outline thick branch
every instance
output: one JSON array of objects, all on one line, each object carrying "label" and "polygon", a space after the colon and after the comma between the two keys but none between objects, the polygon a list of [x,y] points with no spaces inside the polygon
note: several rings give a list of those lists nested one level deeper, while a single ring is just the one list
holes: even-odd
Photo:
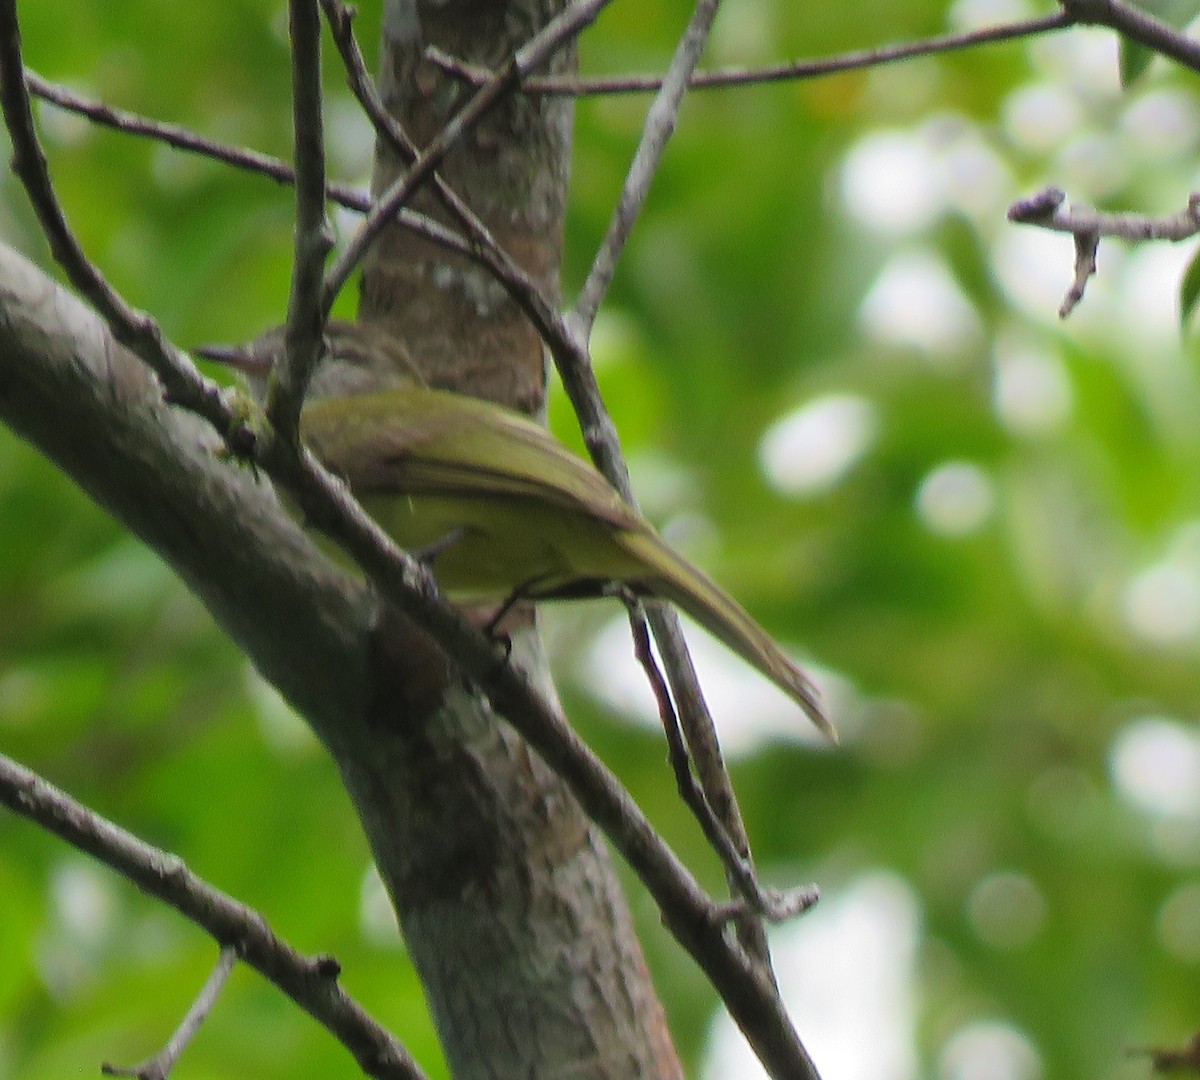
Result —
[{"label": "thick branch", "polygon": [[[333,752],[364,815],[397,813],[391,802],[408,797],[390,783],[385,740],[410,740],[404,729],[380,729],[379,705],[380,610],[371,590],[335,569],[249,472],[216,455],[219,448],[191,416],[163,405],[154,381],[131,355],[115,347],[94,315],[12,251],[0,250],[0,418],[50,456],[100,502],[169,561],[267,677],[303,713]],[[419,616],[423,629],[445,644],[485,691],[499,714],[509,719],[562,779],[642,879],[662,909],[664,923],[707,974],[773,1076],[815,1076],[778,996],[724,937],[721,913],[661,839],[612,774],[514,665],[497,663],[496,649],[443,604],[410,577],[411,559],[396,559],[396,548],[362,515],[347,520],[353,553],[386,595]],[[429,645],[410,631],[396,639],[411,670],[426,670],[434,660],[410,654]],[[382,874],[394,873],[405,853],[376,835],[373,839]],[[389,708],[402,708],[413,687],[399,686]]]}]

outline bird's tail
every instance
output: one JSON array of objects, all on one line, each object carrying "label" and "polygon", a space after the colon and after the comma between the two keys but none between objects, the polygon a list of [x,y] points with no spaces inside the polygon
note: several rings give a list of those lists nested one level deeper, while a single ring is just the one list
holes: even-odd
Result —
[{"label": "bird's tail", "polygon": [[770,679],[796,701],[819,729],[835,743],[838,738],[836,730],[825,715],[812,681],[750,615],[702,571],[685,560],[652,532],[627,534],[626,541],[659,575],[656,580],[645,582],[647,592],[674,603],[725,645]]}]

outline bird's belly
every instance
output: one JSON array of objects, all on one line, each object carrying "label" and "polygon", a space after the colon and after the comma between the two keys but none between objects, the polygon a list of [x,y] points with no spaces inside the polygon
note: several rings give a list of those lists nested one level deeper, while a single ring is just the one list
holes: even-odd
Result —
[{"label": "bird's belly", "polygon": [[624,581],[637,577],[642,566],[621,541],[624,531],[603,520],[580,512],[507,493],[502,496],[453,496],[416,494],[368,495],[363,501],[364,508],[400,545],[411,552],[436,551],[430,566],[442,589],[459,601],[501,601],[520,589],[533,595],[570,592],[572,587],[610,581]]}]

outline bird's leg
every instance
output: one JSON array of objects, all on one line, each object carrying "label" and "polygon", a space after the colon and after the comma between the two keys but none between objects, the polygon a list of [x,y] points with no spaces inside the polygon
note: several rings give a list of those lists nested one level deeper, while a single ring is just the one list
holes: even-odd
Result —
[{"label": "bird's leg", "polygon": [[539,575],[531,578],[517,585],[502,602],[486,625],[484,632],[490,637],[495,637],[500,623],[520,601],[533,599],[536,595],[537,585],[545,580],[545,575]]},{"label": "bird's leg", "polygon": [[411,555],[431,571],[434,570],[437,559],[449,549],[462,540],[467,532],[466,527],[460,526],[449,530],[442,536],[422,548],[412,551]]},{"label": "bird's leg", "polygon": [[533,591],[540,578],[534,578],[517,586],[502,602],[483,627],[483,632],[490,640],[502,643],[504,650],[504,657],[500,662],[502,666],[511,658],[512,638],[508,633],[499,629],[501,623],[519,602],[531,598]]}]

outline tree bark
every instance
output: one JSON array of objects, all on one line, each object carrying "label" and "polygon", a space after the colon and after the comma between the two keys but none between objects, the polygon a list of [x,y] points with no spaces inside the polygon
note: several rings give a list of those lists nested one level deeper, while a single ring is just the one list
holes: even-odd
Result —
[{"label": "tree bark", "polygon": [[[429,998],[455,1077],[675,1077],[682,1074],[618,882],[599,833],[560,782],[514,732],[450,682],[451,691],[426,714],[384,723],[376,753],[339,762],[368,834]],[[483,269],[393,229],[375,246],[363,276],[361,317],[386,323],[407,346],[429,384],[471,393],[528,412],[540,411],[545,395],[545,364],[541,340],[515,305]],[[572,116],[570,100],[513,95],[503,100],[451,153],[440,173],[538,284],[557,300]],[[557,0],[428,3],[394,0],[385,6],[380,88],[385,103],[419,146],[431,139],[463,102],[470,89],[443,77],[422,55],[429,43],[469,61],[498,65],[561,7]],[[532,615],[515,620],[513,655],[555,699]],[[395,178],[401,163],[388,151],[379,151],[373,185],[377,193]],[[420,209],[446,217],[432,194],[421,195]],[[555,59],[556,71],[575,66],[570,52]]]}]

